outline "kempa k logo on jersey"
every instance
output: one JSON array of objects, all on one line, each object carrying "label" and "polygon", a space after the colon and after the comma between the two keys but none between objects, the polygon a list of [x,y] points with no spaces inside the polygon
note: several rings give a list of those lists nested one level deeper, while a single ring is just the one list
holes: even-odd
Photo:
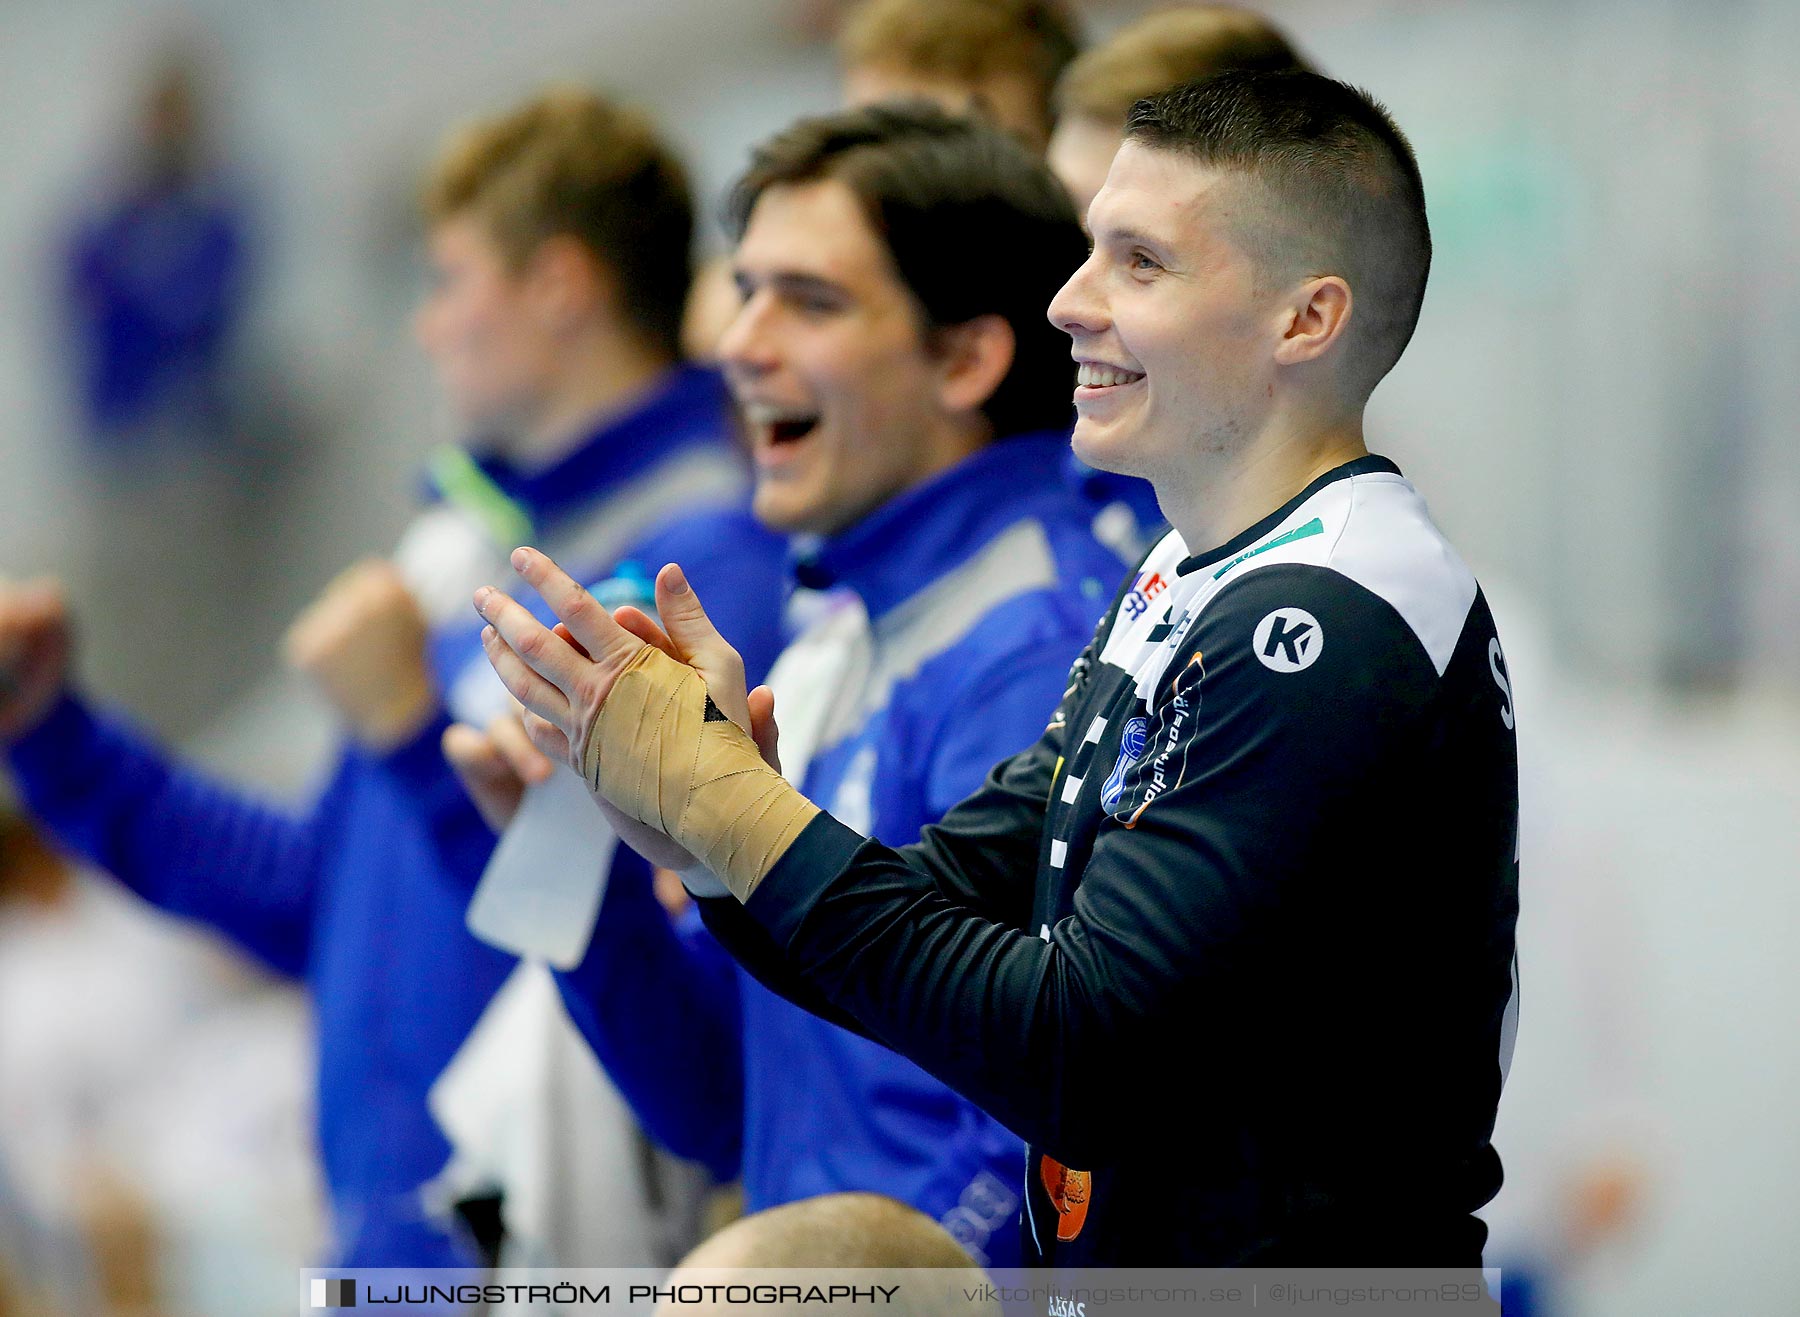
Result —
[{"label": "kempa k logo on jersey", "polygon": [[1316,661],[1323,649],[1323,632],[1316,618],[1305,610],[1294,607],[1276,609],[1261,620],[1253,635],[1253,648],[1259,661],[1266,667],[1276,672],[1289,673],[1302,671]]}]

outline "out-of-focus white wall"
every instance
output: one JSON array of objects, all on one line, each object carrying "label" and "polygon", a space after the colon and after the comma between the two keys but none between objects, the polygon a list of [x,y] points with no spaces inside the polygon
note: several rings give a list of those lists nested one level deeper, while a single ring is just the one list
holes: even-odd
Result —
[{"label": "out-of-focus white wall", "polygon": [[1550,612],[1557,651],[1574,666],[1604,678],[1720,685],[1740,675],[1800,691],[1800,650],[1795,647],[1793,538],[1777,529],[1800,486],[1800,451],[1789,441],[1793,373],[1779,363],[1800,348],[1795,265],[1785,249],[1800,211],[1800,100],[1781,53],[1794,50],[1800,22],[1792,5],[1689,6],[1670,0],[1623,3],[1279,5],[1329,72],[1368,86],[1389,104],[1421,154],[1437,249],[1425,311],[1414,346],[1375,399],[1371,431],[1416,473],[1438,512],[1480,564],[1525,584]]}]

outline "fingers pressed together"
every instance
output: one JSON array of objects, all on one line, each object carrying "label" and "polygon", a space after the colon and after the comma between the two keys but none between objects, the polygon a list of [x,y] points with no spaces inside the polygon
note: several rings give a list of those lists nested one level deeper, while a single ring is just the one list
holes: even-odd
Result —
[{"label": "fingers pressed together", "polygon": [[629,604],[612,613],[547,556],[529,548],[519,548],[511,558],[518,575],[541,595],[559,621],[547,628],[521,604],[501,591],[483,587],[475,596],[476,609],[487,624],[482,633],[483,650],[502,681],[523,708],[522,720],[505,733],[517,750],[520,737],[536,753],[574,763],[613,680],[646,644],[699,671],[718,710],[754,736],[766,760],[775,764],[773,696],[765,686],[746,694],[742,657],[717,630],[678,564],[667,564],[658,574],[655,586],[657,618]]}]

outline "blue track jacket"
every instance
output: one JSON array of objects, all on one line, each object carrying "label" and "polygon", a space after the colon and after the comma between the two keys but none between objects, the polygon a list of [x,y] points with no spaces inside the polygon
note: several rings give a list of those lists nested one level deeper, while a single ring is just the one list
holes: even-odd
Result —
[{"label": "blue track jacket", "polygon": [[[464,924],[467,884],[446,880],[445,865],[479,872],[495,842],[438,751],[449,714],[441,712],[412,742],[383,757],[346,744],[323,792],[303,812],[278,808],[180,764],[125,723],[70,697],[9,753],[28,805],[57,837],[161,909],[207,923],[281,973],[304,980],[312,994],[318,1033],[317,1130],[333,1209],[336,1263],[348,1266],[437,1266],[466,1262],[459,1247],[423,1216],[416,1189],[440,1170],[450,1150],[426,1108],[426,1093],[516,962],[471,937]],[[786,545],[756,526],[741,506],[673,512],[707,482],[701,469],[732,463],[724,389],[713,372],[681,367],[633,412],[609,424],[552,469],[526,475],[488,461],[488,473],[532,517],[543,545],[563,544],[570,567],[596,580],[623,556],[654,569],[679,559],[749,662],[766,665],[778,647]],[[491,674],[477,644],[480,624],[472,608],[434,637],[430,652],[440,689],[449,693]]]}]

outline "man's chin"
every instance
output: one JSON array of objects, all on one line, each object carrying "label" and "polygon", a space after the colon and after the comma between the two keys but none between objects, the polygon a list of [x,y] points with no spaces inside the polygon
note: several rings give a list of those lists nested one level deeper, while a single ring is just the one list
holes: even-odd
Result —
[{"label": "man's chin", "polygon": [[504,458],[516,457],[526,446],[521,438],[522,426],[509,410],[489,405],[462,404],[453,401],[450,409],[455,425],[461,434],[478,437],[480,450]]},{"label": "man's chin", "polygon": [[823,533],[817,524],[824,520],[817,499],[809,499],[800,491],[776,481],[758,481],[752,500],[752,514],[768,530],[785,535],[792,534]]},{"label": "man's chin", "polygon": [[1095,470],[1129,476],[1142,476],[1146,475],[1131,458],[1131,447],[1127,435],[1117,428],[1097,426],[1084,419],[1078,419],[1071,436],[1071,448],[1077,458]]},{"label": "man's chin", "polygon": [[751,509],[756,520],[766,528],[779,533],[792,533],[795,528],[791,523],[794,514],[794,510],[789,499],[759,483],[753,495]]}]

